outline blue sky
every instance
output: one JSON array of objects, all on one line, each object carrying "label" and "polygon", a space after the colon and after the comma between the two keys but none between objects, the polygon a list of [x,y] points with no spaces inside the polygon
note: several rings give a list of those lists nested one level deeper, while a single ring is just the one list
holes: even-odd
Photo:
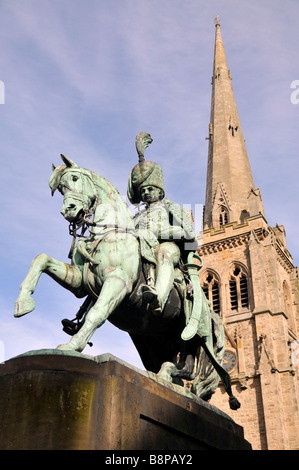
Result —
[{"label": "blue sky", "polygon": [[[102,174],[125,196],[129,172],[136,163],[135,136],[141,129],[150,132],[154,141],[146,153],[146,158],[156,161],[163,167],[167,197],[180,204],[204,204],[208,144],[205,138],[208,134],[214,42],[214,17],[220,15],[222,35],[243,131],[256,187],[261,189],[266,216],[270,225],[282,224],[286,227],[288,247],[297,266],[299,258],[297,238],[298,222],[298,140],[299,104],[291,103],[291,83],[299,78],[298,64],[299,38],[298,20],[299,4],[297,0],[274,1],[207,0],[0,0],[0,79],[5,87],[5,104],[0,104],[1,188],[1,236],[0,343],[6,359],[28,350],[54,347],[70,338],[61,331],[60,320],[65,317],[72,318],[80,306],[80,302],[45,275],[40,279],[35,295],[36,311],[17,320],[13,316],[14,301],[32,260],[37,254],[44,252],[66,262],[71,241],[67,223],[60,214],[62,201],[58,194],[51,198],[48,182],[51,172],[51,163],[60,164],[60,153],[67,155],[78,164]],[[84,351],[94,355],[109,352],[137,366],[142,366],[128,336],[107,322],[93,337],[94,347]]]}]

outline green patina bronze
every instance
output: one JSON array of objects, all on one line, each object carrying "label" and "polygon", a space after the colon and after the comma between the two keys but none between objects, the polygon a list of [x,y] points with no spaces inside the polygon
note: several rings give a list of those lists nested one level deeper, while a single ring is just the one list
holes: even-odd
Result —
[{"label": "green patina bronze", "polygon": [[[199,283],[198,272],[203,261],[191,249],[195,248],[196,236],[188,213],[165,197],[163,172],[159,164],[144,160],[144,150],[153,140],[147,132],[140,132],[136,138],[136,145],[139,161],[130,174],[128,184],[128,198],[134,204],[142,204],[134,218],[127,205],[114,186],[103,177],[87,169],[82,168],[62,154],[63,165],[54,168],[49,183],[53,195],[57,189],[63,196],[62,214],[70,224],[70,233],[73,239],[70,255],[71,263],[60,262],[45,254],[38,255],[33,261],[30,269],[20,288],[20,293],[15,306],[15,316],[20,317],[32,311],[35,306],[32,296],[40,276],[44,272],[79,298],[86,298],[74,320],[63,319],[64,332],[72,336],[69,342],[58,346],[59,350],[82,352],[94,333],[107,319],[117,327],[129,333],[138,351],[146,369],[169,381],[188,380],[192,382],[192,392],[208,401],[222,377],[229,395],[231,408],[235,409],[240,406],[231,391],[230,378],[221,365],[224,351],[224,331],[220,318],[212,311]],[[194,372],[195,359],[198,366]]]}]

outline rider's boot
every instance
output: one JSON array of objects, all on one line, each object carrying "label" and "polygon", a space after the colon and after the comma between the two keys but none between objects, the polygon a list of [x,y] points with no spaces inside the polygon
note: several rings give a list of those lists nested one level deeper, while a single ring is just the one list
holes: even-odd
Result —
[{"label": "rider's boot", "polygon": [[162,315],[163,310],[167,301],[174,282],[175,273],[174,269],[178,264],[180,253],[178,246],[173,243],[164,242],[160,244],[156,252],[156,278],[155,287],[151,285],[143,286],[142,291],[143,292],[142,297],[145,302],[149,303],[152,313],[157,316]]}]

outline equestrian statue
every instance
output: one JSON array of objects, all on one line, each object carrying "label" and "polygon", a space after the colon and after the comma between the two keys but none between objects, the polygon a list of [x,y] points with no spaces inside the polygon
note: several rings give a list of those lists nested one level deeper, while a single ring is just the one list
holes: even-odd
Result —
[{"label": "equestrian statue", "polygon": [[129,334],[146,369],[171,382],[183,384],[189,381],[192,393],[208,402],[221,379],[229,396],[229,401],[231,409],[239,409],[240,403],[232,394],[230,376],[222,366],[225,342],[223,326],[219,315],[212,311],[200,285],[198,271],[202,265],[202,260],[196,253],[196,237],[189,212],[165,198],[163,174],[161,167],[157,163],[145,160],[144,151],[152,141],[150,134],[142,131],[136,136],[136,147],[139,160],[130,173],[127,192],[130,203],[137,206],[137,212],[134,217],[124,199],[113,185],[103,177],[87,169],[80,167],[69,158],[61,155],[63,165],[57,167],[53,166],[49,184],[53,195],[57,189],[63,195],[63,205],[61,213],[70,224],[69,229],[73,239],[68,263],[56,260],[46,254],[40,254],[33,261],[29,271],[20,287],[20,293],[15,305],[15,317],[20,317],[32,311],[36,306],[32,297],[41,274],[46,273],[62,286],[84,301],[75,318],[62,320],[63,330],[72,337],[66,344],[59,345],[56,349],[82,352],[95,332],[107,319],[114,325]]}]

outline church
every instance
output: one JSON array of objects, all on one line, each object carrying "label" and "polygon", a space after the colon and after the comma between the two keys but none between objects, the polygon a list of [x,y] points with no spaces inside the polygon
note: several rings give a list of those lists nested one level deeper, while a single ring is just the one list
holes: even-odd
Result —
[{"label": "church", "polygon": [[283,225],[269,226],[262,202],[262,191],[255,187],[242,131],[223,44],[219,21],[216,20],[215,42],[212,87],[205,205],[203,220],[203,235],[198,253],[202,257],[204,264],[199,274],[202,287],[214,311],[219,314],[225,327],[226,343],[224,358],[224,366],[231,376],[233,392],[241,403],[239,411],[230,411],[222,384],[213,395],[210,403],[227,413],[239,424],[244,427],[245,438],[251,443],[254,450],[299,450],[299,344],[298,336],[299,320],[299,283],[298,268],[294,266],[292,257],[287,248],[285,229]]}]

